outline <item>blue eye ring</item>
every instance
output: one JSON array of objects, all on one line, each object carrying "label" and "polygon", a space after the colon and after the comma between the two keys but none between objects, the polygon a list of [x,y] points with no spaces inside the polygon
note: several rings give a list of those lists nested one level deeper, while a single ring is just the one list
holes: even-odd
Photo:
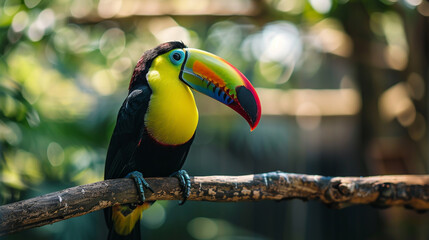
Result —
[{"label": "blue eye ring", "polygon": [[185,55],[184,51],[180,49],[176,49],[171,52],[169,56],[170,60],[174,65],[178,65],[182,63],[183,63],[184,59],[185,59]]}]

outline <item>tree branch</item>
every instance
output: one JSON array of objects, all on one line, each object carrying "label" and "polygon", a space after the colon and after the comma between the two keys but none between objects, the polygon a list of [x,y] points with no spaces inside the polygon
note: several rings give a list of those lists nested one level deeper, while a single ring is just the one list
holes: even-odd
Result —
[{"label": "tree branch", "polygon": [[[192,184],[191,193],[188,200],[201,201],[228,202],[270,200],[283,200],[297,198],[304,200],[317,200],[334,207],[341,208],[356,204],[369,204],[379,207],[402,206],[420,211],[429,210],[429,175],[402,175],[363,177],[327,177],[316,175],[292,174],[281,172],[272,172],[261,174],[238,176],[215,176],[191,177]],[[0,236],[15,232],[56,222],[85,214],[118,204],[133,203],[139,201],[133,179],[114,179],[75,187],[6,205],[0,206]],[[181,194],[177,178],[168,178],[146,178],[147,181],[156,192],[152,194],[148,191],[146,197],[147,201],[162,200],[181,200]]]}]

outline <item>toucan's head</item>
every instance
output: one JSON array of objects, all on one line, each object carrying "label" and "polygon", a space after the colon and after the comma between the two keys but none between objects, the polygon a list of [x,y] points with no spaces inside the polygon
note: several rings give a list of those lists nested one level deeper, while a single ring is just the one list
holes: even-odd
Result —
[{"label": "toucan's head", "polygon": [[256,127],[259,122],[261,114],[261,107],[259,98],[255,90],[247,78],[238,70],[232,65],[220,57],[204,51],[196,49],[188,48],[182,42],[169,42],[161,44],[157,47],[146,52],[139,61],[134,71],[132,79],[130,83],[130,90],[139,83],[147,82],[147,76],[150,66],[156,64],[162,66],[162,72],[167,72],[171,76],[177,76],[177,79],[168,79],[168,81],[180,81],[184,84],[195,90],[219,101],[233,109],[246,119],[252,130]]}]

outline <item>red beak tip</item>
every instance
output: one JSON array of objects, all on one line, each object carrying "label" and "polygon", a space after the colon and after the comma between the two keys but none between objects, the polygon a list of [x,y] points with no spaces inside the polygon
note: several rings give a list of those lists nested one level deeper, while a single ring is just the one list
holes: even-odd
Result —
[{"label": "red beak tip", "polygon": [[250,131],[253,132],[256,128],[259,122],[259,118],[258,121],[255,123],[249,122],[250,127]]}]

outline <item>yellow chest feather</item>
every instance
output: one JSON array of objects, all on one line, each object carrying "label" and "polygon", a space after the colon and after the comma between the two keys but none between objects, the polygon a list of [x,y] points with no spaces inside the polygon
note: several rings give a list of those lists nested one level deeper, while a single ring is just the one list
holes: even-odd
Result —
[{"label": "yellow chest feather", "polygon": [[168,145],[177,145],[185,143],[193,137],[198,123],[198,112],[192,92],[189,87],[178,79],[178,73],[172,69],[159,69],[162,64],[158,64],[164,59],[160,59],[153,63],[147,75],[148,82],[152,90],[152,94],[149,103],[147,112],[145,116],[145,126],[151,136],[159,142]]}]

